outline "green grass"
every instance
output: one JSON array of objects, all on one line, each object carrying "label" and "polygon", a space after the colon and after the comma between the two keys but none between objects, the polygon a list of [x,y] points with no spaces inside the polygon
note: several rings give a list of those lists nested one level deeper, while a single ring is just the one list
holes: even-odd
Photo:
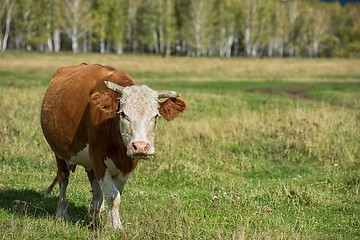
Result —
[{"label": "green grass", "polygon": [[[148,238],[167,239],[359,239],[360,233],[360,150],[360,76],[357,68],[351,66],[359,66],[360,60],[328,59],[310,60],[280,59],[219,59],[211,58],[195,59],[173,58],[163,59],[150,56],[80,55],[48,55],[8,53],[0,55],[0,61],[8,62],[7,69],[0,68],[0,207],[0,238],[7,239],[114,239],[120,238],[141,239]],[[39,120],[41,100],[56,64],[84,62],[86,58],[109,64],[107,59],[116,60],[116,67],[123,66],[138,83],[145,83],[155,89],[169,89],[179,91],[188,103],[188,110],[178,118],[169,122],[159,121],[156,146],[157,154],[155,159],[141,161],[130,181],[126,184],[121,203],[120,215],[126,232],[118,232],[105,228],[103,219],[94,222],[88,212],[91,198],[90,187],[84,170],[80,167],[71,175],[68,190],[68,208],[71,218],[66,222],[54,218],[58,197],[57,186],[48,198],[43,199],[43,195],[56,173],[55,160],[42,135]],[[146,65],[147,70],[141,69],[140,64]],[[247,70],[239,70],[239,66],[245,66]]]}]

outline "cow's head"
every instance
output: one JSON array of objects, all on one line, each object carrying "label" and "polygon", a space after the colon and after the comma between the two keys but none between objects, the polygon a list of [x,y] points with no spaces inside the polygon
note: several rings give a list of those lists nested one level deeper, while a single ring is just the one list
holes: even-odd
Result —
[{"label": "cow's head", "polygon": [[[127,148],[127,155],[133,157],[141,158],[153,155],[155,151],[154,145],[157,120],[160,116],[167,120],[171,120],[176,117],[187,108],[186,102],[179,98],[180,94],[172,91],[155,91],[144,85],[136,85],[125,87],[106,81],[105,83],[108,88],[120,94],[119,104],[116,108],[120,119],[120,132],[124,143]],[[106,107],[102,110],[107,111],[115,108],[113,103],[110,107]],[[167,100],[160,102],[160,98],[167,98]]]}]

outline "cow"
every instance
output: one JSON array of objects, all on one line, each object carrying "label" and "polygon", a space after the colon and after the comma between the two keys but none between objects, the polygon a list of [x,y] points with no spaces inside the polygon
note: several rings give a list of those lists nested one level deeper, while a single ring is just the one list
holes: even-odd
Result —
[{"label": "cow", "polygon": [[[170,121],[186,110],[188,104],[179,97],[180,93],[165,90],[156,91],[144,85],[136,85],[133,79],[124,72],[111,67],[98,64],[88,64],[84,63],[76,66],[65,66],[58,69],[54,74],[45,93],[41,108],[41,125],[44,136],[55,156],[57,167],[57,175],[47,191],[46,196],[58,182],[60,188],[59,199],[55,217],[68,218],[66,198],[66,191],[70,172],[74,172],[77,165],[83,166],[87,173],[92,189],[92,201],[90,207],[90,212],[96,216],[105,210],[104,205],[103,192],[109,209],[106,216],[108,226],[122,229],[119,213],[120,198],[125,184],[135,169],[139,160],[152,156],[155,152],[154,144],[157,121],[159,117]],[[161,97],[167,99],[160,102]]]}]

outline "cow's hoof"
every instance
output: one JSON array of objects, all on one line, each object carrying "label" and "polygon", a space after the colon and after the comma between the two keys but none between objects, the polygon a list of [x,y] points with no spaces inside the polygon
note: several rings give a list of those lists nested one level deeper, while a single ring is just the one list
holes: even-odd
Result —
[{"label": "cow's hoof", "polygon": [[99,216],[101,213],[105,212],[105,207],[101,207],[100,209],[96,209],[91,207],[90,210],[90,212],[91,216],[95,217],[95,218]]},{"label": "cow's hoof", "polygon": [[120,218],[118,212],[113,210],[114,211],[109,211],[107,214],[107,226],[108,226],[114,229],[124,230],[122,223],[121,224]]},{"label": "cow's hoof", "polygon": [[120,221],[115,223],[113,221],[112,226],[115,230],[116,229],[123,231],[124,231],[124,228],[121,222]]}]

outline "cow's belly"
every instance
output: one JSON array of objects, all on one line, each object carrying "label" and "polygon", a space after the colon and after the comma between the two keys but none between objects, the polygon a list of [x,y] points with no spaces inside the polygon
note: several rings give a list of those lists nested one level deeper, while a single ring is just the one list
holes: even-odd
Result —
[{"label": "cow's belly", "polygon": [[84,166],[86,170],[90,170],[94,168],[93,167],[91,163],[91,161],[89,157],[88,145],[86,145],[86,147],[84,149],[77,153],[77,155],[70,158],[71,159],[67,162],[71,165],[79,165]]}]

